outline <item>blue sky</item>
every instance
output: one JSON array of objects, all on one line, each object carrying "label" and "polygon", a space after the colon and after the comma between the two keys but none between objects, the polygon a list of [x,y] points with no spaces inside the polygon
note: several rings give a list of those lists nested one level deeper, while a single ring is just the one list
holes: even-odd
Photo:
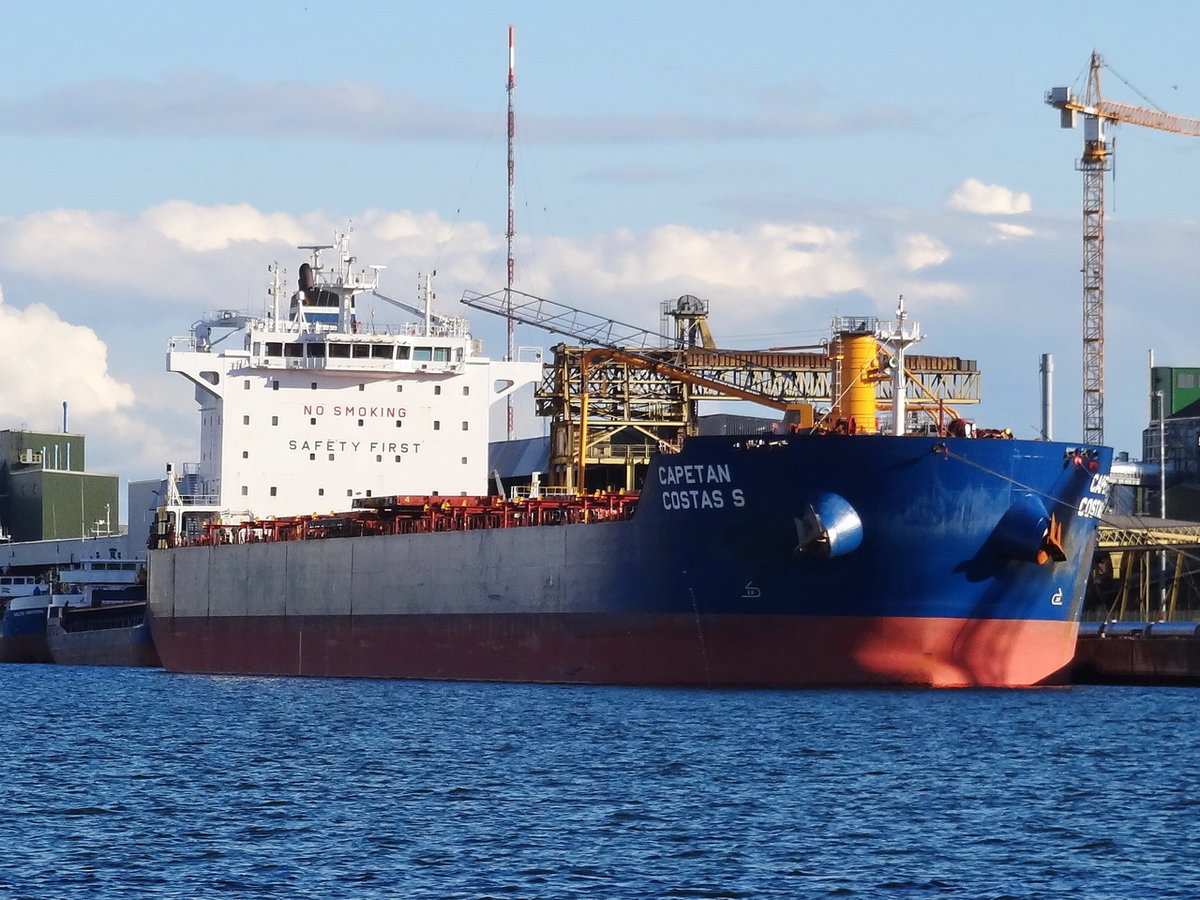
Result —
[{"label": "blue sky", "polygon": [[[652,328],[662,300],[688,292],[710,299],[717,342],[748,349],[824,338],[832,314],[892,314],[898,293],[929,336],[918,351],[979,360],[985,402],[970,412],[981,423],[1033,437],[1040,420],[1037,367],[1041,353],[1055,354],[1055,437],[1081,435],[1080,131],[1062,131],[1042,95],[1054,85],[1081,85],[1093,47],[1107,57],[1106,96],[1200,118],[1200,5],[1184,2],[1062,4],[858,3],[603,3],[208,2],[40,3],[7,4],[5,80],[0,85],[0,373],[0,425],[55,429],[68,399],[74,430],[88,432],[90,467],[140,479],[196,455],[197,418],[187,382],[162,370],[166,341],[213,308],[261,308],[271,261],[296,269],[296,243],[325,242],[352,222],[359,259],[386,265],[384,292],[412,298],[418,273],[437,268],[439,298],[454,313],[463,289],[492,290],[504,285],[506,27],[517,27],[517,287]],[[1200,139],[1128,127],[1118,130],[1117,169],[1108,182],[1106,440],[1137,457],[1146,415],[1146,351],[1166,365],[1200,365]],[[500,356],[503,324],[473,313],[474,331]],[[549,346],[559,339],[528,331],[520,342]]]}]

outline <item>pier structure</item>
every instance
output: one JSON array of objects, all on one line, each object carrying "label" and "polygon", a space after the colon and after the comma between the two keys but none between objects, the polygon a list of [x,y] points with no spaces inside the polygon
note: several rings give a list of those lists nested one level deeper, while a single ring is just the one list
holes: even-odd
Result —
[{"label": "pier structure", "polygon": [[1071,678],[1074,683],[1100,683],[1161,685],[1178,684],[1200,685],[1200,522],[1123,517],[1103,523],[1092,567]]}]

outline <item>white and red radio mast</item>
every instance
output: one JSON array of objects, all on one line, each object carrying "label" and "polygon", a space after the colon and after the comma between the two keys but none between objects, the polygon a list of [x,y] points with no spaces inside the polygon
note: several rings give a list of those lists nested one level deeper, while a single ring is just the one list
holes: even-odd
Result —
[{"label": "white and red radio mast", "polygon": [[[515,192],[515,163],[514,154],[515,132],[515,27],[508,26],[508,78],[507,87],[508,109],[507,174],[507,276],[505,300],[507,324],[506,362],[514,360],[514,319],[512,315],[512,291],[514,279],[514,267],[513,246],[515,233],[514,218]],[[511,441],[514,435],[514,416],[513,399],[510,395],[507,401],[507,439]]]}]

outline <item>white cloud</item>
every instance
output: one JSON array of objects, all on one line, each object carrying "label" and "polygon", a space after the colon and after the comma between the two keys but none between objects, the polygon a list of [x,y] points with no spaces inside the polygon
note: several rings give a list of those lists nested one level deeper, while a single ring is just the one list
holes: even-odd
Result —
[{"label": "white cloud", "polygon": [[149,230],[175,242],[186,251],[199,252],[224,249],[232,244],[246,241],[265,243],[282,241],[299,242],[310,239],[294,217],[279,213],[263,213],[246,204],[205,207],[181,200],[174,200],[160,204],[145,211],[139,219]]},{"label": "white cloud", "polygon": [[947,202],[947,206],[952,209],[982,215],[1014,215],[1030,211],[1032,207],[1031,198],[1028,193],[1015,191],[1000,185],[988,185],[974,178],[967,178],[952,192]]},{"label": "white cloud", "polygon": [[[642,320],[655,320],[659,301],[685,292],[737,298],[742,316],[765,316],[807,298],[828,298],[858,291],[890,305],[898,282],[944,263],[952,254],[945,241],[926,231],[889,235],[905,226],[890,221],[867,232],[809,222],[766,222],[738,230],[715,230],[668,224],[641,233],[626,229],[579,239],[557,237],[523,239],[517,262],[518,288],[541,296],[575,297],[581,304],[626,321],[642,313]],[[77,210],[51,210],[0,223],[0,269],[39,279],[53,273],[56,292],[65,286],[120,295],[133,311],[167,303],[186,308],[180,321],[217,308],[257,309],[266,297],[267,266],[276,260],[291,274],[302,260],[296,245],[328,241],[351,224],[333,222],[320,213],[290,214],[260,211],[246,204],[206,206],[176,200],[153,206],[135,216]],[[464,288],[489,291],[503,283],[503,237],[477,222],[450,222],[435,214],[368,210],[353,217],[352,251],[361,264],[384,264],[383,292],[406,300],[415,297],[415,274],[439,268],[442,304],[452,303]]]},{"label": "white cloud", "polygon": [[1021,239],[1033,236],[1035,232],[1033,229],[1023,226],[1010,223],[994,223],[993,227],[995,232],[1000,240],[1006,240]]},{"label": "white cloud", "polygon": [[932,266],[940,265],[949,259],[951,254],[945,243],[937,238],[927,234],[911,234],[900,237],[899,246],[896,256],[900,265],[908,271],[913,272]]},{"label": "white cloud", "polygon": [[[723,295],[743,303],[739,313],[752,318],[804,298],[825,296],[861,289],[869,282],[859,250],[855,250],[855,232],[799,223],[766,223],[741,231],[702,230],[671,224],[644,232],[624,230],[579,241],[556,240],[554,250],[564,277],[578,286],[584,285],[604,312],[629,321],[633,304],[658,312],[656,301],[687,292]],[[540,284],[534,290],[551,289],[549,273],[531,273]]]},{"label": "white cloud", "polygon": [[92,329],[69,324],[48,307],[39,303],[20,309],[6,305],[0,293],[0,382],[6,386],[0,394],[0,423],[28,423],[32,429],[58,427],[62,402],[67,402],[71,411],[98,422],[104,417],[125,409],[133,404],[133,390],[115,379],[108,373],[107,348]]}]

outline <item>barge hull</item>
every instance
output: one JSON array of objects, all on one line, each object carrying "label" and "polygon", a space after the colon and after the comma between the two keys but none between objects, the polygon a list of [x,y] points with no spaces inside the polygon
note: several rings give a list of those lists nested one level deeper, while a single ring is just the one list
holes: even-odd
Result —
[{"label": "barge hull", "polygon": [[1157,638],[1136,636],[1108,637],[1087,636],[1079,638],[1071,674],[1073,684],[1155,685],[1200,686],[1200,637]]},{"label": "barge hull", "polygon": [[62,665],[109,666],[122,667],[157,667],[161,665],[148,625],[144,623],[135,626],[82,632],[65,632],[60,629],[49,629],[46,640],[50,657],[56,663]]}]

